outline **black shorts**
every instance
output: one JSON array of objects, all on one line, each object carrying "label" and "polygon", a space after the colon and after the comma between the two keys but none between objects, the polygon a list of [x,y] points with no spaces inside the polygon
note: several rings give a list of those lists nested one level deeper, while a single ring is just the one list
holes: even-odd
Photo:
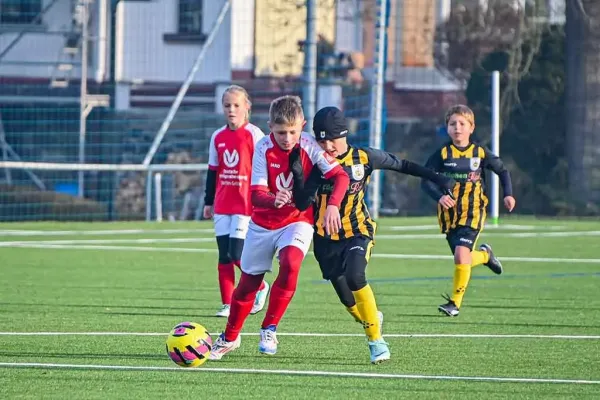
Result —
[{"label": "black shorts", "polygon": [[464,226],[459,226],[454,228],[447,232],[446,237],[448,243],[450,247],[453,255],[457,246],[463,246],[469,248],[471,251],[475,245],[480,232],[480,230],[474,229],[470,227]]},{"label": "black shorts", "polygon": [[314,234],[313,241],[313,249],[315,257],[319,264],[323,278],[329,280],[333,277],[339,276],[344,274],[349,263],[360,264],[355,266],[358,268],[366,268],[368,262],[371,254],[371,250],[373,246],[373,241],[369,238],[361,236],[340,240],[333,240],[325,238],[317,234]]}]

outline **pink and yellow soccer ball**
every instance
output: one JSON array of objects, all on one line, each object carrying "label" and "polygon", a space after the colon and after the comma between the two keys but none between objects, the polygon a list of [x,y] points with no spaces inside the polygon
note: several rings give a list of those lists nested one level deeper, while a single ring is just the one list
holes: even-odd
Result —
[{"label": "pink and yellow soccer ball", "polygon": [[166,346],[166,350],[171,360],[181,367],[198,367],[205,363],[209,357],[212,346],[212,339],[206,328],[199,324],[192,322],[182,322],[174,327],[167,337]]}]

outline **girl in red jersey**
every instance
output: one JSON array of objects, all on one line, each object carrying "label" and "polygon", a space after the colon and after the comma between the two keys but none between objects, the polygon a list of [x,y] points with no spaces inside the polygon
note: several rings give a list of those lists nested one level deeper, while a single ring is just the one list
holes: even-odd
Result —
[{"label": "girl in red jersey", "polygon": [[[218,249],[218,273],[222,307],[215,315],[219,317],[229,317],[231,300],[235,284],[235,266],[240,266],[241,255],[249,224],[252,207],[250,200],[250,181],[252,169],[252,160],[255,144],[265,136],[261,129],[249,123],[251,103],[247,90],[239,86],[233,85],[225,89],[222,99],[223,111],[227,121],[226,125],[216,130],[211,137],[209,151],[209,168],[207,172],[203,216],[207,219],[213,218]],[[255,314],[263,309],[269,289],[269,284],[264,281],[257,294],[251,313]]]}]

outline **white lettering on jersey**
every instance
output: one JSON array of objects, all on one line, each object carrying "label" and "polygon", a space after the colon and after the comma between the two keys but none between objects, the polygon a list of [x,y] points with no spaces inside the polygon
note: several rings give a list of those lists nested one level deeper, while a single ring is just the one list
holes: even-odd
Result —
[{"label": "white lettering on jersey", "polygon": [[281,168],[280,164],[274,163],[270,163],[270,167],[275,168]]},{"label": "white lettering on jersey", "polygon": [[287,178],[283,172],[276,176],[276,186],[279,191],[287,190],[291,190],[293,185],[293,175],[290,171]]},{"label": "white lettering on jersey", "polygon": [[236,166],[239,162],[239,153],[235,149],[230,153],[228,149],[225,149],[224,154],[223,160],[225,164],[228,168],[232,168]]}]

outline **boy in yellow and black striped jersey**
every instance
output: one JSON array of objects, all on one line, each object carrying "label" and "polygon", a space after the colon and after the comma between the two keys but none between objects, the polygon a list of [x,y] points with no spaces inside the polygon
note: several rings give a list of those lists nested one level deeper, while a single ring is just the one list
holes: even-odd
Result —
[{"label": "boy in yellow and black striped jersey", "polygon": [[510,213],[515,206],[510,175],[499,158],[488,149],[471,141],[471,135],[475,129],[474,112],[466,105],[457,105],[450,108],[445,115],[445,121],[451,141],[434,152],[428,160],[426,166],[456,180],[451,196],[442,192],[428,181],[423,180],[422,187],[438,204],[438,219],[441,230],[445,235],[454,257],[455,269],[452,296],[445,296],[447,303],[439,306],[438,310],[449,316],[457,316],[471,275],[471,268],[483,264],[497,274],[501,274],[503,270],[500,262],[495,256],[490,245],[482,244],[477,251],[473,249],[485,222],[488,199],[485,192],[484,170],[489,169],[498,175],[503,189],[505,206]]},{"label": "boy in yellow and black striped jersey", "polygon": [[303,170],[299,153],[292,151],[290,155],[290,164],[293,175],[293,198],[297,208],[301,210],[306,208],[314,202],[315,216],[315,232],[313,237],[314,253],[324,278],[331,281],[341,301],[356,321],[361,323],[368,338],[372,364],[390,359],[389,349],[381,334],[380,321],[382,315],[378,310],[373,292],[366,279],[366,269],[373,245],[376,224],[369,214],[364,198],[367,184],[373,171],[379,169],[391,170],[428,179],[443,193],[450,193],[455,181],[424,167],[406,160],[401,160],[392,154],[368,147],[360,148],[348,145],[346,137],[348,133],[347,124],[342,112],[334,107],[325,107],[317,112],[314,118],[313,127],[317,141],[330,156],[335,157],[350,177],[350,184],[340,206],[341,228],[337,233],[327,234],[323,226],[325,209],[332,191],[332,183],[321,177],[321,172],[313,168],[308,179],[304,183]]}]

